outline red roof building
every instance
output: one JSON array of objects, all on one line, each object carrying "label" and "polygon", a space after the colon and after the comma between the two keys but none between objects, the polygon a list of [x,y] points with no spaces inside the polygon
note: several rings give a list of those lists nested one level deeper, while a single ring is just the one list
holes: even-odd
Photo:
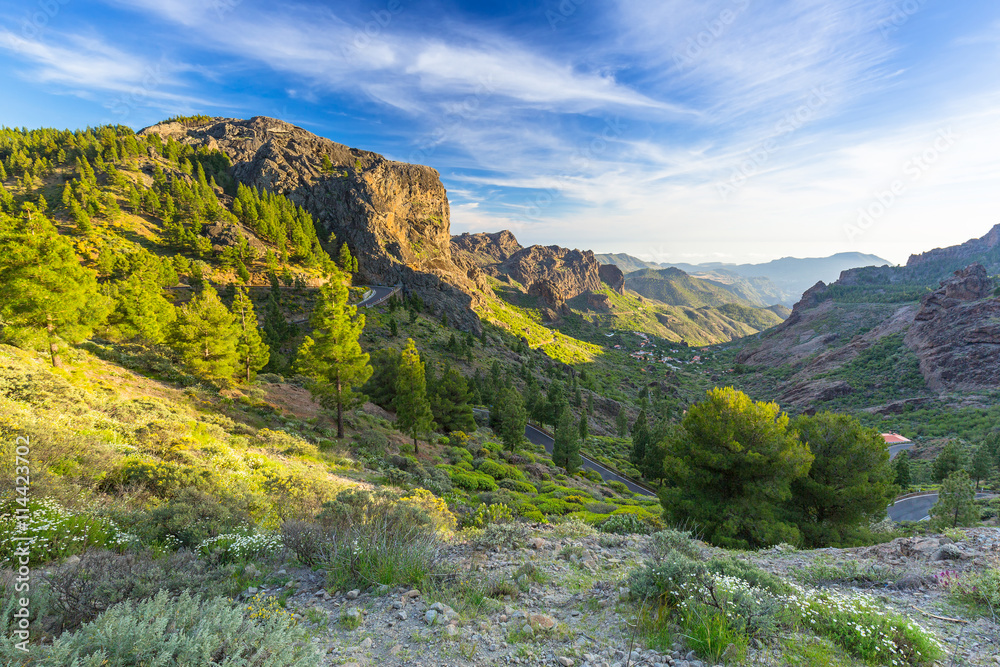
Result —
[{"label": "red roof building", "polygon": [[893,433],[885,433],[881,434],[884,439],[885,443],[890,445],[897,444],[903,444],[911,442],[910,440],[900,435]]}]

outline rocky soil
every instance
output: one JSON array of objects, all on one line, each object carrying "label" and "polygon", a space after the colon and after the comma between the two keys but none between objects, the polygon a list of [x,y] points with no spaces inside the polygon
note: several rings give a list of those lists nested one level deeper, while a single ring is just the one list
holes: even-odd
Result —
[{"label": "rocky soil", "polygon": [[[306,570],[276,573],[292,577],[284,586],[294,590],[287,607],[301,615],[326,653],[325,664],[397,666],[466,665],[552,665],[606,667],[645,666],[710,667],[678,643],[663,652],[649,649],[630,629],[639,605],[626,599],[625,576],[641,562],[650,540],[644,536],[561,536],[552,528],[536,526],[526,546],[518,549],[477,549],[466,543],[452,544],[442,555],[442,564],[458,571],[461,578],[483,582],[509,582],[511,594],[500,599],[483,598],[476,602],[455,594],[453,582],[443,581],[424,590],[382,587],[366,591],[326,591],[321,573]],[[818,567],[856,563],[876,581],[864,583],[839,581],[811,583],[871,598],[888,610],[908,616],[943,640],[949,654],[940,665],[1000,666],[1000,627],[996,620],[957,606],[948,599],[949,574],[987,566],[1000,560],[1000,530],[993,528],[968,529],[958,541],[942,536],[900,539],[876,547],[804,551],[776,548],[741,555],[759,566],[794,581]],[[779,667],[788,664],[776,647],[759,645],[751,649],[745,664]],[[719,550],[703,547],[706,558]],[[283,587],[277,585],[268,591],[278,595]]]}]

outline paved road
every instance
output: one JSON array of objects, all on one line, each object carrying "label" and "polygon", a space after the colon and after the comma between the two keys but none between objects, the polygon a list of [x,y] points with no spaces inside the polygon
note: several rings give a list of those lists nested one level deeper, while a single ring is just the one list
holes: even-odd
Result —
[{"label": "paved road", "polygon": [[[888,507],[888,515],[894,521],[921,521],[929,517],[929,511],[938,500],[938,495],[935,491],[930,493],[905,498],[896,502]],[[976,498],[989,497],[993,494],[977,493]]]},{"label": "paved road", "polygon": [[889,446],[890,460],[891,460],[901,451],[911,449],[914,445],[914,443],[905,443],[893,445]]},{"label": "paved road", "polygon": [[[656,497],[654,493],[621,476],[598,463],[584,456],[582,465],[584,469],[596,471],[606,481],[617,481],[626,485],[632,492],[652,497]],[[525,429],[525,435],[529,441],[535,444],[544,446],[547,453],[551,455],[554,442],[550,436],[528,424]]]},{"label": "paved road", "polygon": [[[585,456],[581,455],[583,460],[582,468],[589,470],[594,470],[606,481],[617,481],[623,483],[634,493],[652,497],[656,497],[655,493],[614,472]],[[554,442],[549,435],[528,424],[525,429],[525,437],[534,444],[543,446],[548,454],[552,454]],[[473,408],[474,412],[489,418],[489,410],[478,408]]]},{"label": "paved road", "polygon": [[372,307],[378,305],[390,297],[397,288],[391,286],[387,287],[377,286],[371,288],[373,292],[371,296],[358,303],[358,307]]}]

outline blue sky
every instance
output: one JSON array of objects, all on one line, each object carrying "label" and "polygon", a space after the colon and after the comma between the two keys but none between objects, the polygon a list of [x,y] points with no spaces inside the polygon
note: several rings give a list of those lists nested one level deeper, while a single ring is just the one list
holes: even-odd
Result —
[{"label": "blue sky", "polygon": [[692,0],[464,2],[261,2],[253,0],[21,0],[0,5],[0,124],[78,128],[113,121],[140,128],[177,113],[280,117],[335,141],[438,168],[451,197],[453,233],[511,228],[523,243],[552,243],[604,252],[627,252],[658,261],[764,261],[782,256],[821,256],[841,251],[869,252],[902,263],[908,254],[980,236],[1000,220],[1000,5],[993,0]]}]

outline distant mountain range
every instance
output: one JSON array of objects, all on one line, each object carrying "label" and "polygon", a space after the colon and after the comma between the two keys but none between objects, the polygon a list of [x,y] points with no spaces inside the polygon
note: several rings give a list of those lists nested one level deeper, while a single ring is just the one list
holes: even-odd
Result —
[{"label": "distant mountain range", "polygon": [[760,264],[738,264],[715,262],[697,264],[679,263],[651,263],[626,254],[599,254],[594,257],[603,264],[615,264],[626,274],[645,269],[677,268],[696,278],[709,280],[729,286],[747,300],[757,305],[780,304],[788,306],[794,305],[804,292],[819,281],[831,282],[837,279],[842,271],[858,267],[890,265],[888,261],[874,255],[852,252],[844,252],[821,258],[783,258]]}]

